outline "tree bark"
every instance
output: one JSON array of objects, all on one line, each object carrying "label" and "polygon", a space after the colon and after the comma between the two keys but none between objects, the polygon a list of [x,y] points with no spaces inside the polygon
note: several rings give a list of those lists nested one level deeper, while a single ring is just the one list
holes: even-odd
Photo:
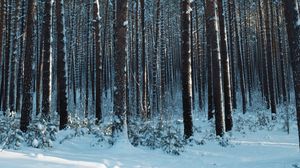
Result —
[{"label": "tree bark", "polygon": [[222,1],[220,0],[218,2],[218,12],[220,27],[220,47],[222,67],[224,83],[224,90],[225,118],[225,125],[226,131],[228,131],[232,130],[233,123],[232,120],[232,99],[231,94],[232,96],[231,89],[231,80],[230,71],[229,58],[227,52],[226,43],[226,39],[224,21],[223,8]]},{"label": "tree bark", "polygon": [[56,13],[57,25],[56,29],[57,33],[57,98],[59,101],[59,105],[58,112],[60,115],[60,123],[59,128],[62,129],[66,128],[68,120],[67,102],[66,89],[66,73],[65,69],[66,48],[65,30],[64,13],[64,0],[56,0]]},{"label": "tree bark", "polygon": [[34,0],[28,0],[27,20],[26,33],[26,44],[25,48],[24,67],[24,71],[23,92],[23,96],[21,113],[20,128],[23,132],[26,132],[28,126],[31,121],[32,107],[32,55],[34,52],[34,45],[33,47],[34,41],[34,37],[33,33],[35,32],[31,31],[34,29],[34,17],[35,13]]},{"label": "tree bark", "polygon": [[181,26],[181,48],[182,70],[181,74],[182,84],[182,91],[183,111],[184,131],[184,135],[186,139],[190,138],[193,134],[192,111],[192,78],[191,67],[192,69],[191,62],[191,57],[190,48],[191,50],[190,35],[191,35],[189,30],[190,26],[190,1],[188,0],[184,0],[182,1]]},{"label": "tree bark", "polygon": [[46,120],[50,120],[50,98],[51,86],[50,77],[51,75],[50,64],[51,58],[50,60],[51,54],[51,12],[52,6],[51,1],[46,1],[45,4],[44,10],[45,13],[43,21],[43,37],[44,35],[43,42],[43,52],[42,57],[43,55],[42,78],[42,118]]},{"label": "tree bark", "polygon": [[126,115],[126,59],[127,55],[126,48],[127,44],[126,40],[127,28],[128,21],[127,20],[127,12],[128,14],[127,7],[127,0],[117,0],[116,3],[116,15],[115,36],[115,46],[116,44],[114,59],[114,67],[115,71],[114,82],[113,105],[114,112],[116,116],[115,124],[117,124],[117,129],[123,129],[122,126],[124,123]]},{"label": "tree bark", "polygon": [[300,46],[300,29],[299,20],[300,18],[298,5],[296,0],[285,0],[284,2],[283,0],[284,6],[284,11],[286,22],[286,27],[288,36],[289,46],[291,54],[292,66],[294,82],[295,95],[296,101],[297,124],[298,126],[299,147],[300,149]]},{"label": "tree bark", "polygon": [[99,3],[95,0],[93,6],[93,11],[94,27],[94,31],[95,45],[96,67],[96,123],[99,123],[102,119],[102,113],[101,109],[102,101],[102,58],[100,44],[101,39],[100,36],[100,24],[99,5],[98,7]]},{"label": "tree bark", "polygon": [[[207,18],[207,27],[208,33],[206,34],[207,38],[207,40],[211,42],[212,56],[213,82],[214,80],[213,87],[213,93],[215,112],[215,121],[216,135],[219,136],[223,136],[225,132],[224,106],[223,87],[221,61],[220,38],[220,34],[219,29],[220,31],[219,18],[217,14],[218,7],[217,2],[216,0],[206,0],[206,11],[208,14],[209,18]],[[209,30],[209,29],[211,24],[213,28],[213,29]]]}]

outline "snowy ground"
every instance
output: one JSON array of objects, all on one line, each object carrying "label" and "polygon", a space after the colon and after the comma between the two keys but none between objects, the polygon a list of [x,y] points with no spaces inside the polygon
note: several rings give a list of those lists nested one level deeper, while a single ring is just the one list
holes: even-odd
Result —
[{"label": "snowy ground", "polygon": [[[28,147],[23,147],[19,150],[5,150],[0,153],[0,165],[4,168],[31,168],[35,167],[50,168],[65,168],[69,167],[86,168],[296,168],[300,167],[300,154],[298,148],[298,141],[295,127],[289,135],[281,130],[271,130],[273,131],[264,130],[256,132],[247,132],[246,134],[239,132],[233,132],[232,136],[230,140],[229,146],[225,147],[220,146],[217,141],[208,141],[203,145],[186,146],[184,151],[181,155],[177,156],[170,155],[165,153],[160,150],[152,150],[141,147],[134,147],[124,140],[118,140],[117,144],[110,148],[92,146],[95,140],[91,135],[79,137],[69,140],[60,145],[55,141],[54,148],[48,149],[36,149]],[[61,136],[58,135],[58,139],[63,137]]]}]

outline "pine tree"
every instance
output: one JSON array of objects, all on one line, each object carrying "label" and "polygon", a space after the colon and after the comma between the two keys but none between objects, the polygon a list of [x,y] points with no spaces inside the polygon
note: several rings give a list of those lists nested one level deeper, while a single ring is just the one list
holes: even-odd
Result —
[{"label": "pine tree", "polygon": [[114,81],[113,106],[114,114],[115,112],[116,117],[115,121],[117,125],[117,129],[121,129],[122,131],[122,126],[124,123],[126,115],[126,58],[127,54],[126,50],[127,42],[126,44],[127,24],[128,24],[127,17],[127,0],[117,0],[116,3],[116,15],[115,36],[115,46],[116,44],[114,59],[114,68],[115,72]]},{"label": "pine tree", "polygon": [[265,18],[266,44],[266,55],[267,59],[268,75],[268,85],[270,96],[271,111],[272,115],[272,119],[274,119],[276,112],[276,108],[275,93],[274,86],[273,67],[273,58],[272,47],[273,47],[271,42],[270,19],[269,8],[270,4],[269,0],[264,0],[265,10]]},{"label": "pine tree", "polygon": [[34,41],[33,33],[34,25],[34,21],[35,9],[34,0],[28,0],[27,20],[26,23],[27,23],[26,30],[26,44],[25,48],[24,67],[24,71],[23,92],[23,96],[21,113],[20,128],[23,132],[26,132],[29,124],[31,120],[32,110],[32,53],[34,53],[34,45],[33,47]]},{"label": "pine tree", "polygon": [[64,0],[56,0],[56,15],[57,23],[56,27],[57,35],[57,89],[57,98],[59,101],[58,111],[60,115],[60,123],[59,127],[60,129],[64,129],[66,127],[68,119],[67,103],[66,88],[66,74],[65,70],[66,50],[65,28],[64,11]]},{"label": "pine tree", "polygon": [[286,23],[286,26],[288,37],[289,46],[292,58],[291,57],[292,63],[292,68],[293,72],[294,84],[296,103],[296,107],[297,121],[298,127],[299,145],[300,148],[300,27],[299,23],[300,17],[299,11],[298,4],[296,0],[285,0],[284,2],[283,0],[284,6],[284,11]]},{"label": "pine tree", "polygon": [[51,1],[47,1],[46,0],[44,10],[45,8],[45,13],[43,23],[43,37],[44,35],[43,42],[43,60],[42,73],[43,71],[42,80],[42,117],[46,120],[48,120],[50,116],[49,117],[50,111],[50,88],[51,90],[50,76],[51,76],[50,72],[51,43],[51,4],[52,6]]},{"label": "pine tree", "polygon": [[143,118],[145,119],[149,117],[149,103],[148,86],[148,76],[147,67],[146,62],[147,64],[146,49],[146,43],[145,32],[146,34],[145,27],[145,4],[144,0],[140,0],[141,12],[141,34],[142,38],[141,51],[141,56],[143,73],[142,88],[142,102]]},{"label": "pine tree", "polygon": [[191,10],[190,1],[188,0],[182,0],[181,19],[181,50],[182,68],[181,72],[182,92],[183,110],[184,130],[184,134],[186,139],[190,138],[193,134],[192,112],[192,89],[191,58],[190,50],[191,48],[190,39],[190,35],[191,35],[189,30],[190,26],[190,14]]},{"label": "pine tree", "polygon": [[[207,15],[210,18],[206,18],[208,22],[206,23],[208,32],[207,31],[206,37],[207,35],[207,41],[210,41],[211,45],[211,49],[212,65],[213,86],[213,95],[215,111],[215,117],[216,135],[219,136],[223,136],[225,132],[224,106],[223,84],[222,77],[221,59],[220,40],[220,34],[219,29],[220,31],[219,18],[217,13],[218,7],[218,5],[216,0],[206,0],[206,9]],[[209,28],[213,28],[211,29],[209,31]]]},{"label": "pine tree", "polygon": [[102,60],[100,44],[100,24],[99,7],[99,3],[98,1],[94,1],[93,8],[94,30],[95,45],[96,67],[96,121],[97,123],[101,121],[102,119],[102,114],[101,107],[102,101],[101,103],[102,97]]},{"label": "pine tree", "polygon": [[230,69],[229,58],[227,52],[226,44],[225,25],[224,21],[223,7],[222,0],[219,0],[218,3],[218,12],[220,27],[220,48],[222,63],[222,67],[224,82],[224,95],[225,115],[225,119],[226,131],[230,131],[232,128],[233,123],[232,122],[232,99],[231,94],[232,96],[231,89],[231,82]]}]

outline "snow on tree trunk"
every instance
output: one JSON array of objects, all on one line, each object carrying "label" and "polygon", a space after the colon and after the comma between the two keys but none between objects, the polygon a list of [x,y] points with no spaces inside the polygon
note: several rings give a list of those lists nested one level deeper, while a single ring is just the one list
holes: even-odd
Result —
[{"label": "snow on tree trunk", "polygon": [[[210,18],[206,18],[208,22],[206,23],[208,32],[207,31],[206,37],[207,35],[207,41],[210,41],[211,45],[212,55],[211,53],[212,61],[212,68],[213,74],[212,72],[213,80],[213,95],[215,111],[215,119],[216,135],[219,136],[223,136],[225,132],[224,104],[223,86],[222,75],[221,60],[220,39],[220,33],[219,18],[217,12],[217,8],[218,8],[216,0],[206,0],[206,9],[207,15]],[[212,27],[211,31],[208,29]]]},{"label": "snow on tree trunk", "polygon": [[66,70],[65,66],[66,54],[66,40],[65,31],[64,10],[64,0],[56,0],[56,11],[57,27],[56,26],[57,33],[57,97],[59,101],[59,104],[58,111],[60,115],[60,123],[59,127],[60,129],[64,129],[66,127],[68,119],[67,105],[66,84]]},{"label": "snow on tree trunk", "polygon": [[192,112],[192,73],[191,56],[190,31],[189,32],[190,24],[190,14],[191,10],[190,1],[188,0],[183,0],[181,6],[182,4],[181,15],[181,50],[182,68],[181,73],[182,91],[183,111],[184,131],[184,135],[186,139],[190,138],[193,134]]}]

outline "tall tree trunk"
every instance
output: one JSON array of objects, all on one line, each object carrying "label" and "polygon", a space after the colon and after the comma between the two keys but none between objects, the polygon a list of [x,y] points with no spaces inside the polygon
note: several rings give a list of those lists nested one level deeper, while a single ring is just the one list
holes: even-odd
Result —
[{"label": "tall tree trunk", "polygon": [[86,57],[85,77],[85,110],[84,112],[85,118],[88,118],[89,112],[88,113],[89,109],[89,65],[90,67],[89,60],[91,59],[90,56],[90,23],[90,0],[88,0],[86,1],[87,19],[86,42]]},{"label": "tall tree trunk", "polygon": [[20,35],[19,28],[20,27],[19,24],[18,17],[20,13],[21,2],[20,0],[16,0],[15,5],[14,5],[16,9],[15,8],[15,13],[13,21],[14,23],[14,29],[13,50],[10,61],[11,63],[10,78],[9,101],[9,105],[10,111],[15,111],[15,91],[16,85],[15,81],[16,77],[16,62],[18,51],[18,36]]},{"label": "tall tree trunk", "polygon": [[34,32],[32,31],[34,28],[34,21],[35,7],[34,5],[35,1],[33,0],[28,0],[27,20],[26,33],[26,44],[25,48],[24,67],[24,74],[23,89],[23,93],[22,108],[21,112],[20,129],[24,132],[26,132],[28,126],[31,121],[32,107],[32,62],[32,55],[34,52],[34,45],[33,47],[34,41]]},{"label": "tall tree trunk", "polygon": [[122,132],[122,126],[124,123],[126,115],[126,60],[127,54],[126,50],[127,44],[126,40],[127,28],[128,21],[127,20],[127,12],[128,14],[127,7],[127,0],[117,0],[116,3],[116,15],[115,36],[115,46],[116,44],[114,59],[114,67],[115,73],[114,78],[114,82],[115,88],[114,86],[113,101],[113,107],[116,118],[115,123],[117,127],[116,129],[121,129]]},{"label": "tall tree trunk", "polygon": [[205,1],[205,7],[206,31],[206,45],[207,65],[208,68],[207,73],[207,83],[208,87],[207,91],[208,101],[208,120],[212,119],[214,114],[213,113],[214,108],[213,91],[213,86],[214,82],[213,79],[212,60],[212,36],[211,36],[214,24],[212,24],[211,20],[214,16],[214,11],[210,11],[213,10],[214,10],[214,8],[212,9],[208,7],[210,5],[206,4],[210,2]]},{"label": "tall tree trunk", "polygon": [[145,25],[145,4],[144,0],[140,0],[141,12],[141,31],[142,35],[141,54],[142,65],[143,73],[143,79],[142,86],[143,84],[142,91],[142,102],[143,118],[145,119],[149,117],[149,104],[148,85],[148,75],[146,61],[147,63],[146,52],[146,43],[145,32],[146,34]]},{"label": "tall tree trunk", "polygon": [[190,51],[191,47],[190,40],[190,35],[191,35],[189,30],[190,26],[190,1],[188,0],[184,0],[182,1],[181,22],[181,50],[182,68],[181,72],[182,84],[182,92],[183,110],[184,132],[185,137],[186,139],[190,138],[193,134],[193,128],[192,130],[193,125],[192,120],[192,80],[191,67],[192,69],[191,62],[191,56]]},{"label": "tall tree trunk", "polygon": [[102,119],[102,113],[101,109],[102,101],[102,78],[102,60],[100,44],[101,39],[100,36],[100,24],[99,5],[98,7],[99,3],[100,2],[94,1],[93,8],[93,12],[94,28],[95,32],[94,30],[95,45],[96,51],[95,49],[96,63],[96,123],[99,123]]},{"label": "tall tree trunk", "polygon": [[140,95],[140,68],[139,45],[139,0],[136,0],[135,15],[135,57],[136,55],[135,60],[135,76],[136,82],[135,80],[136,94],[136,114],[139,115],[140,113],[141,106]]},{"label": "tall tree trunk", "polygon": [[2,48],[3,44],[2,44],[4,28],[4,17],[3,19],[4,15],[4,0],[1,0],[0,13],[0,63],[2,62],[3,52],[2,53]]},{"label": "tall tree trunk", "polygon": [[155,30],[154,47],[154,51],[152,59],[152,108],[151,106],[152,111],[152,115],[155,115],[155,113],[159,112],[158,103],[158,93],[159,95],[158,88],[158,51],[158,47],[160,31],[160,9],[161,11],[160,2],[161,4],[160,0],[156,0],[156,9]]},{"label": "tall tree trunk", "polygon": [[222,63],[222,67],[224,83],[224,97],[225,103],[224,101],[225,107],[225,121],[226,131],[230,131],[232,128],[233,123],[232,120],[232,99],[231,94],[232,96],[231,89],[231,80],[230,71],[229,58],[227,52],[226,43],[226,39],[224,22],[224,18],[222,1],[220,0],[218,2],[218,11],[220,30],[220,48]]},{"label": "tall tree trunk", "polygon": [[273,73],[273,62],[272,55],[273,57],[272,50],[271,36],[270,25],[269,4],[270,0],[264,0],[265,10],[265,17],[266,35],[266,47],[268,72],[268,81],[270,97],[271,111],[272,115],[272,119],[275,119],[276,111],[276,106],[275,95]]},{"label": "tall tree trunk", "polygon": [[240,30],[238,27],[238,21],[236,15],[235,18],[236,38],[236,43],[237,51],[238,63],[239,73],[240,87],[242,99],[242,107],[243,113],[246,113],[247,104],[245,86],[245,77],[244,73],[245,69],[244,64],[244,57],[243,52],[244,54],[243,42],[244,40],[242,34],[242,25],[241,20],[242,22],[241,11],[241,1],[238,9],[240,17],[239,18],[239,22]]},{"label": "tall tree trunk", "polygon": [[51,13],[52,5],[51,1],[46,1],[45,4],[44,11],[45,13],[43,21],[43,37],[44,35],[43,42],[43,52],[42,57],[43,55],[42,78],[42,116],[45,120],[49,120],[50,116],[50,98],[51,86],[50,77],[51,75],[50,64],[51,58],[50,60],[51,54]]},{"label": "tall tree trunk", "polygon": [[[208,41],[211,41],[212,55],[213,82],[214,80],[213,87],[213,93],[215,109],[215,117],[216,135],[219,136],[223,136],[225,132],[225,128],[224,107],[224,102],[222,74],[221,54],[220,45],[221,45],[220,40],[220,31],[219,18],[217,14],[218,5],[216,0],[206,0],[206,11],[208,14],[209,18],[207,18],[207,29],[208,31],[206,35]],[[211,24],[213,28],[213,29],[209,30]]]},{"label": "tall tree trunk", "polygon": [[297,123],[298,127],[299,145],[300,148],[300,27],[299,23],[300,17],[298,5],[296,0],[285,0],[284,2],[283,0],[284,6],[284,10],[286,22],[286,27],[288,36],[289,46],[292,58],[291,57],[292,62],[293,76],[294,80],[294,84],[296,103]]},{"label": "tall tree trunk", "polygon": [[64,0],[56,0],[56,15],[57,23],[56,27],[57,35],[57,97],[59,101],[59,106],[58,111],[60,115],[60,123],[59,127],[60,129],[64,129],[66,127],[68,119],[67,103],[66,88],[66,73],[65,69],[66,48],[65,30],[64,11]]},{"label": "tall tree trunk", "polygon": [[229,17],[228,22],[229,28],[228,32],[229,36],[229,47],[231,67],[231,73],[232,79],[231,77],[232,89],[232,108],[235,109],[236,109],[237,106],[236,101],[236,76],[235,78],[236,74],[235,61],[236,55],[235,53],[236,49],[235,47],[237,43],[235,43],[234,34],[235,33],[234,30],[235,24],[234,26],[235,12],[235,5],[234,0],[228,0],[228,13]]},{"label": "tall tree trunk", "polygon": [[11,22],[11,18],[12,12],[11,14],[12,9],[12,5],[11,1],[7,0],[6,3],[6,12],[5,16],[6,22],[6,38],[5,51],[4,68],[4,77],[2,78],[4,81],[3,93],[2,98],[3,96],[2,103],[2,109],[4,113],[5,115],[5,113],[8,108],[7,109],[8,103],[8,97],[9,91],[8,93],[9,85],[9,81],[10,63],[11,45],[11,29],[12,25]]}]

